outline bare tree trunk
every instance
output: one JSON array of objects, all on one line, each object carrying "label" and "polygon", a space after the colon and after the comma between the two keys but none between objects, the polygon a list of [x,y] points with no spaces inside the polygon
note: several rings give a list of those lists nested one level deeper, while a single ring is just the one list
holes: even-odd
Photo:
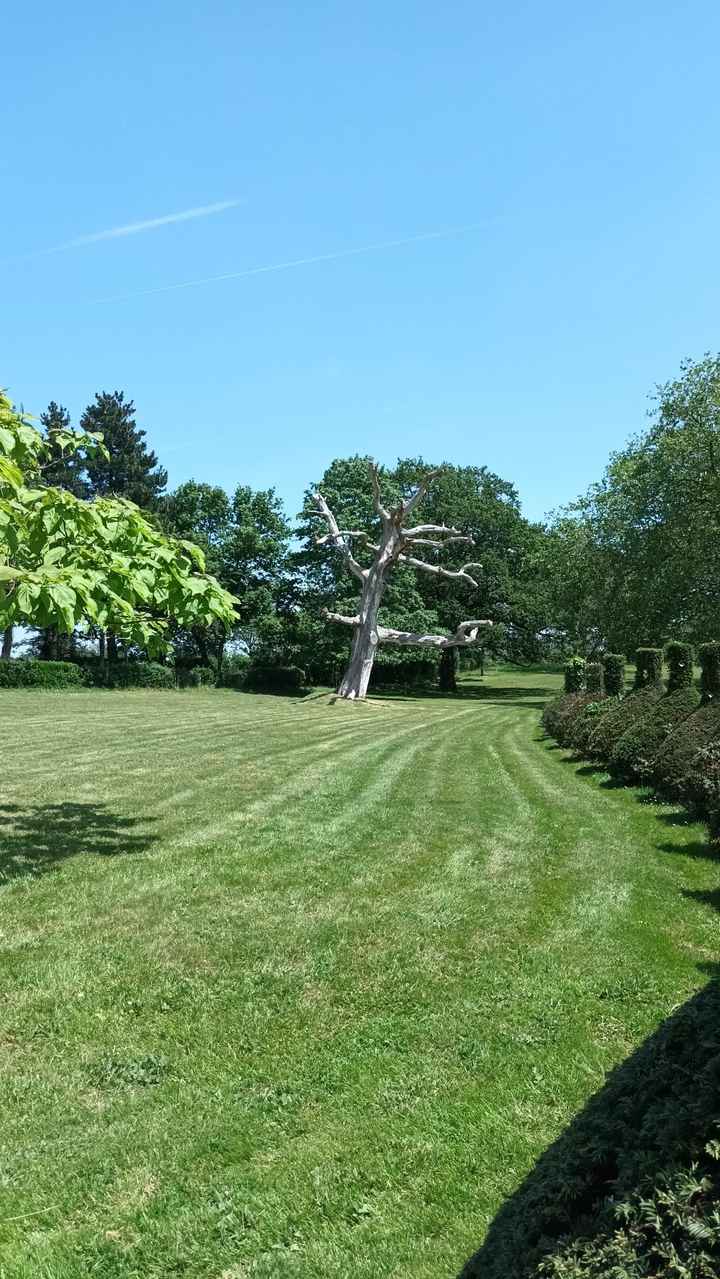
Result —
[{"label": "bare tree trunk", "polygon": [[109,661],[116,661],[118,657],[117,640],[113,631],[107,631],[107,657]]},{"label": "bare tree trunk", "polygon": [[12,625],[5,628],[3,632],[2,643],[2,647],[0,655],[0,660],[5,660],[9,661],[11,657],[13,641],[13,629]]},{"label": "bare tree trunk", "polygon": [[104,630],[100,630],[98,637],[98,653],[100,660],[104,661],[106,657],[106,634]]},{"label": "bare tree trunk", "polygon": [[377,618],[386,584],[385,573],[380,565],[377,571],[371,571],[364,581],[361,598],[358,623],[354,630],[350,661],[344,674],[338,690],[340,696],[352,700],[363,699],[366,695],[375,659],[379,639]]}]

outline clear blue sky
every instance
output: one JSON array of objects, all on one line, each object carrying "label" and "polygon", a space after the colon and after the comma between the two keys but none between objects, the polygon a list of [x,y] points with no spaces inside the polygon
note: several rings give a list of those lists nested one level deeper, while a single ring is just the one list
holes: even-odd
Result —
[{"label": "clear blue sky", "polygon": [[[33,413],[55,398],[77,415],[97,389],[125,389],[175,485],[189,476],[225,484],[275,485],[294,514],[304,487],[335,455],[369,451],[384,462],[406,454],[486,464],[516,483],[531,517],[572,498],[600,474],[609,452],[643,424],[649,389],[675,373],[682,356],[720,348],[718,232],[720,209],[720,9],[715,2],[481,3],[206,3],[129,0],[124,6],[41,1],[7,10],[3,28],[0,380]],[[148,290],[460,227],[455,233],[157,294]],[[228,201],[232,207],[123,234],[85,237]]]}]

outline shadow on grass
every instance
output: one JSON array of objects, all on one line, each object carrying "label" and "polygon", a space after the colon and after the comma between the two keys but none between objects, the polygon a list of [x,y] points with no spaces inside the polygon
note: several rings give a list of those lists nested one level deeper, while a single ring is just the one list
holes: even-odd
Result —
[{"label": "shadow on grass", "polygon": [[[720,1107],[720,989],[716,966],[704,966],[715,978],[649,1037],[639,1049],[608,1075],[606,1083],[541,1158],[516,1192],[506,1201],[489,1228],[484,1244],[463,1269],[461,1279],[528,1279],[532,1276],[669,1275],[707,1276],[720,1274],[720,1232],[713,1227],[713,1214],[720,1191],[720,1162],[705,1146],[716,1138]],[[677,1248],[679,1268],[667,1268],[663,1246]],[[720,908],[720,892],[687,894]],[[687,1176],[695,1185],[708,1178],[702,1190],[691,1190]]]},{"label": "shadow on grass", "polygon": [[0,805],[0,887],[16,879],[39,876],[53,870],[62,862],[77,855],[113,856],[143,852],[159,838],[140,828],[157,819],[125,817],[112,813],[102,804],[66,802],[28,807],[13,805]]},{"label": "shadow on grass", "polygon": [[476,701],[492,704],[511,705],[519,704],[529,708],[543,709],[553,690],[542,686],[511,686],[465,687],[461,684],[456,693],[442,691],[436,688],[418,688],[417,690],[376,687],[371,690],[369,695],[370,699],[375,699],[408,702],[433,699],[458,703]]}]

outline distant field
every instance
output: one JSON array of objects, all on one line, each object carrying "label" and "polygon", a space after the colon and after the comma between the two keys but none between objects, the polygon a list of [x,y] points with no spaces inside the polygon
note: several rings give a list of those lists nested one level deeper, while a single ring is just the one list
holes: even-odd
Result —
[{"label": "distant field", "polygon": [[717,867],[694,854],[702,831],[570,764],[539,736],[539,708],[560,685],[559,675],[496,672],[455,699],[393,697],[356,705],[231,693],[0,693],[4,754],[0,815],[0,1279],[270,1279],[446,1279],[457,1272],[502,1202],[616,1064],[706,979],[699,967],[717,955],[717,912],[689,892],[718,889]]}]

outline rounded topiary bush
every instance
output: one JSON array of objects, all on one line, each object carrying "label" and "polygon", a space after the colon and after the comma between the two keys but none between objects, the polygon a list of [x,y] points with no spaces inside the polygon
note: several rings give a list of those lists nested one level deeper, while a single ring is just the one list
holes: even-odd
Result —
[{"label": "rounded topiary bush", "polygon": [[582,692],[585,688],[586,674],[586,663],[584,658],[576,655],[570,658],[565,664],[563,669],[564,677],[564,686],[566,694],[574,694]]},{"label": "rounded topiary bush", "polygon": [[648,687],[661,685],[662,677],[663,653],[660,648],[648,647],[641,647],[636,650],[636,666],[634,688],[639,691]]},{"label": "rounded topiary bush", "polygon": [[617,741],[610,757],[610,766],[612,773],[626,781],[645,781],[650,779],[655,758],[662,749],[677,725],[687,719],[700,705],[700,694],[694,688],[681,687],[674,692],[669,692],[646,714],[634,722]]},{"label": "rounded topiary bush", "polygon": [[670,800],[682,798],[684,780],[698,751],[720,737],[720,703],[710,703],[701,706],[691,715],[675,726],[662,748],[656,755],[652,767],[652,781],[659,792]]},{"label": "rounded topiary bush", "polygon": [[636,722],[651,713],[655,705],[662,695],[661,689],[655,684],[640,691],[634,692],[614,703],[612,709],[602,716],[588,743],[588,753],[591,757],[609,763],[616,744],[627,730]]},{"label": "rounded topiary bush", "polygon": [[688,771],[679,788],[683,800],[694,813],[704,818],[708,823],[711,839],[716,843],[720,838],[720,740],[716,740],[697,751],[693,757]]},{"label": "rounded topiary bush", "polygon": [[680,689],[691,687],[693,682],[693,653],[692,646],[686,643],[677,641],[670,641],[665,647],[665,656],[668,667],[668,679],[667,686],[668,692],[674,692]]},{"label": "rounded topiary bush", "polygon": [[625,690],[625,671],[626,665],[624,656],[620,654],[607,652],[603,657],[604,679],[605,692],[610,697],[621,696]]},{"label": "rounded topiary bush", "polygon": [[703,702],[720,701],[720,642],[712,641],[700,645],[698,649],[698,656],[701,666],[701,674],[700,685]]},{"label": "rounded topiary bush", "polygon": [[570,734],[570,745],[580,755],[588,755],[591,738],[598,726],[600,718],[609,712],[617,703],[617,699],[605,697],[599,700],[593,700],[584,706],[582,713],[575,719]]},{"label": "rounded topiary bush", "polygon": [[582,715],[587,705],[596,700],[592,695],[585,693],[575,693],[565,695],[548,704],[545,708],[541,722],[546,733],[551,736],[562,746],[570,746],[572,742],[573,727]]}]

